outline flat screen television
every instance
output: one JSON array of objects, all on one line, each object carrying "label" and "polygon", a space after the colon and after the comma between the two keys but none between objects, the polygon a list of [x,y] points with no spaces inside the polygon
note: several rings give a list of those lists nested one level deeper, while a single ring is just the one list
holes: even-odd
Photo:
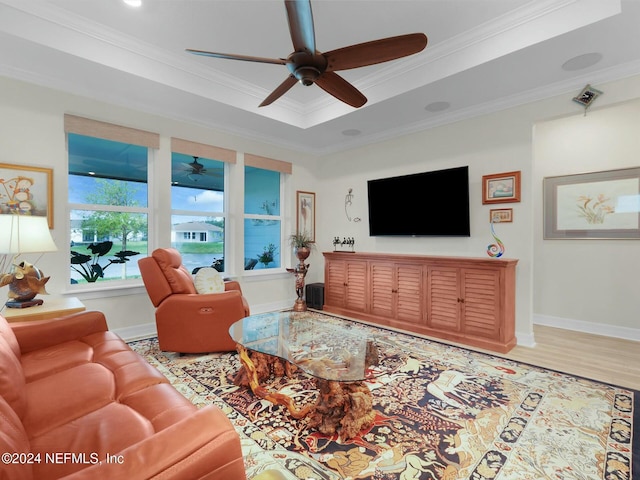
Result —
[{"label": "flat screen television", "polygon": [[372,180],[368,180],[368,199],[369,231],[371,236],[470,236],[468,166]]}]

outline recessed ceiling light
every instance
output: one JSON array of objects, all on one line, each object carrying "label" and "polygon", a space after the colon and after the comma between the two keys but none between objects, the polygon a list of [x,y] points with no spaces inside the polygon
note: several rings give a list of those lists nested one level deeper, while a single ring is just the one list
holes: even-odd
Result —
[{"label": "recessed ceiling light", "polygon": [[445,101],[436,101],[438,102],[433,102],[429,104],[424,109],[430,112],[438,112],[443,111],[449,108],[450,107],[450,103]]},{"label": "recessed ceiling light", "polygon": [[568,71],[572,71],[584,69],[592,66],[598,63],[603,57],[602,53],[595,52],[579,55],[568,60],[562,64],[562,69]]},{"label": "recessed ceiling light", "polygon": [[362,133],[360,130],[356,129],[347,129],[343,131],[342,130],[342,134],[346,136],[357,136],[361,134]]},{"label": "recessed ceiling light", "polygon": [[132,7],[140,7],[142,4],[142,0],[123,0],[125,4],[126,4]]}]

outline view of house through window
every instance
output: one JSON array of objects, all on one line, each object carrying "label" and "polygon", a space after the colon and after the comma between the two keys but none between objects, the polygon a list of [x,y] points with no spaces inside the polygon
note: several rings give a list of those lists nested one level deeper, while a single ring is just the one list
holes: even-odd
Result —
[{"label": "view of house through window", "polygon": [[281,176],[280,172],[249,166],[245,166],[244,202],[245,206],[244,235],[245,269],[268,269],[281,267],[282,239],[281,227],[282,223],[281,210]]},{"label": "view of house through window", "polygon": [[172,212],[171,223],[171,245],[181,253],[183,263],[190,272],[197,267],[213,266],[221,272],[225,270],[224,260],[225,226],[224,199],[224,188],[225,162],[193,156],[173,152],[172,157],[172,176],[171,199]]},{"label": "view of house through window", "polygon": [[108,280],[124,280],[140,277],[137,262],[138,256],[146,256],[148,251],[148,186],[147,175],[149,150],[145,147],[70,133],[68,138],[69,170],[68,181],[69,190],[68,199],[70,210],[70,283],[86,283]]},{"label": "view of house through window", "polygon": [[[157,134],[65,115],[65,127],[68,145],[68,209],[70,217],[70,283],[92,283],[98,281],[140,279],[138,259],[148,255],[156,247],[148,245],[148,233],[151,209],[148,192],[155,191],[148,173],[155,150],[159,148]],[[238,246],[227,253],[228,201],[226,187],[229,169],[235,162],[235,151],[172,138],[171,171],[171,220],[170,245],[180,251],[184,265],[191,273],[195,268],[212,266],[221,272],[234,272],[241,264],[244,271],[282,268],[282,202],[284,187],[282,175],[290,172],[282,169],[284,162],[253,156],[244,167],[244,241],[234,242]],[[231,260],[230,254],[241,256]]]}]

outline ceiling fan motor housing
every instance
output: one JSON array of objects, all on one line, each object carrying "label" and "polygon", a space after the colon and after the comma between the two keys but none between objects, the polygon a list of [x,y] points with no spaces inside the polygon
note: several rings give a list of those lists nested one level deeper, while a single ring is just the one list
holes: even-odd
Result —
[{"label": "ceiling fan motor housing", "polygon": [[326,58],[320,53],[311,54],[307,52],[293,52],[287,59],[287,67],[295,78],[302,84],[306,86],[312,85],[319,76],[326,70],[327,64]]}]

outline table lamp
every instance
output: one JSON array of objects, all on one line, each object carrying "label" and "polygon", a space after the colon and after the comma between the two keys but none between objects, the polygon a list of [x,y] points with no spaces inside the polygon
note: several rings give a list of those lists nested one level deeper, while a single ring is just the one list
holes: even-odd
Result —
[{"label": "table lamp", "polygon": [[25,261],[17,263],[17,257],[24,253],[40,253],[58,251],[49,231],[47,217],[41,216],[32,216],[13,214],[0,214],[0,254],[11,255],[12,273],[3,273],[6,266],[6,260],[0,264],[0,287],[9,285],[9,300],[5,305],[10,308],[23,308],[42,304],[43,300],[33,298],[39,293],[47,293],[44,286],[50,277],[44,277],[41,270]]}]

